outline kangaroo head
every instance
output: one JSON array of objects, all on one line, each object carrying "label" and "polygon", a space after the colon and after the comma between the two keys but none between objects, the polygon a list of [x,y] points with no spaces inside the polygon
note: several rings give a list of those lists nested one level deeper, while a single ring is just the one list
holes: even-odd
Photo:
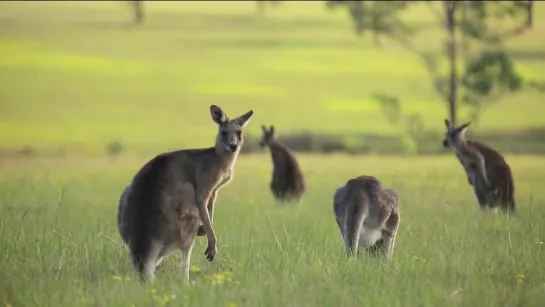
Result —
[{"label": "kangaroo head", "polygon": [[267,128],[263,125],[261,126],[263,134],[259,143],[260,147],[263,147],[268,146],[275,137],[275,131],[274,126],[270,126],[270,128],[268,131]]},{"label": "kangaroo head", "polygon": [[465,141],[465,133],[471,122],[468,122],[458,127],[454,127],[447,118],[446,120],[445,118],[445,123],[447,130],[445,137],[443,141],[443,146],[447,148],[456,147]]},{"label": "kangaroo head", "polygon": [[243,141],[242,129],[249,121],[253,114],[252,110],[234,119],[230,120],[222,109],[214,104],[210,106],[211,117],[218,126],[218,133],[216,139],[216,147],[218,150],[230,153],[235,153],[241,148]]}]

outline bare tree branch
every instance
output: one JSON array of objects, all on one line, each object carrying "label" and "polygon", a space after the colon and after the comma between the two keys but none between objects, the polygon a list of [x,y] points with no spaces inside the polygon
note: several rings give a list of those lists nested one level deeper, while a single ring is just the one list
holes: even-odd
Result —
[{"label": "bare tree branch", "polygon": [[529,29],[529,28],[526,22],[525,24],[519,26],[515,28],[507,30],[503,32],[497,32],[495,33],[490,31],[485,35],[483,35],[480,39],[488,41],[499,41],[509,39],[513,37],[517,36],[523,33],[527,30]]}]

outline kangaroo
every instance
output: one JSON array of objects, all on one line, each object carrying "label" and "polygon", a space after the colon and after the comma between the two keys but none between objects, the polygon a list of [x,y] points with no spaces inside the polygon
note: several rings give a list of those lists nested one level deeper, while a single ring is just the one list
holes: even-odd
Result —
[{"label": "kangaroo", "polygon": [[445,119],[445,123],[447,130],[443,144],[444,147],[454,149],[455,154],[466,173],[469,184],[473,187],[475,196],[479,205],[482,210],[487,210],[501,208],[504,213],[509,214],[516,214],[514,195],[514,185],[512,175],[510,168],[500,153],[484,144],[474,141],[466,140],[465,133],[471,122],[466,123],[458,127],[454,127],[449,120]]},{"label": "kangaroo", "polygon": [[197,235],[207,236],[208,245],[204,253],[208,261],[212,261],[217,253],[217,239],[212,226],[214,207],[218,191],[232,179],[234,174],[234,166],[243,142],[242,128],[248,123],[253,114],[252,110],[234,119],[230,120],[221,108],[215,105],[210,105],[211,118],[218,126],[215,146],[208,148],[179,150],[160,154],[149,161],[140,169],[123,192],[119,202],[118,217],[118,228],[122,238],[129,248],[132,265],[139,274],[142,282],[153,281],[156,267],[163,257],[178,249],[181,251],[182,264],[185,281],[189,281],[189,268],[192,249]]},{"label": "kangaroo", "polygon": [[333,207],[335,216],[348,257],[357,256],[360,248],[365,248],[368,253],[373,256],[381,255],[388,259],[392,257],[398,228],[400,223],[400,215],[397,192],[388,188],[383,189],[381,182],[374,176],[360,176],[348,180],[344,186],[337,188],[334,194],[334,203]]},{"label": "kangaroo", "polygon": [[300,200],[305,192],[305,181],[302,173],[294,154],[283,144],[276,138],[274,126],[270,126],[269,130],[264,126],[262,125],[263,134],[259,144],[262,147],[268,146],[270,150],[273,164],[273,176],[270,184],[270,188],[275,198],[280,201]]}]

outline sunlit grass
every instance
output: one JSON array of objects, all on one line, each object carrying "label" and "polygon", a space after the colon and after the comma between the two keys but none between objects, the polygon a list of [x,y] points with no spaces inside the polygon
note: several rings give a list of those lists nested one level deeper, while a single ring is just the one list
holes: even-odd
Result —
[{"label": "sunlit grass", "polygon": [[[147,21],[142,27],[130,27],[130,6],[126,3],[107,2],[85,3],[52,2],[32,3],[4,3],[0,4],[0,21],[10,25],[0,29],[0,147],[10,149],[29,147],[45,152],[85,152],[89,154],[102,154],[107,143],[118,139],[127,150],[151,152],[159,148],[208,145],[213,138],[214,128],[207,111],[208,104],[218,104],[233,116],[253,108],[255,115],[247,129],[247,133],[260,134],[260,124],[275,124],[280,132],[306,131],[337,134],[374,133],[393,135],[401,133],[402,124],[393,125],[385,120],[372,93],[386,91],[400,98],[404,112],[422,115],[426,130],[442,131],[447,108],[434,91],[419,59],[384,39],[382,47],[375,47],[369,35],[359,38],[353,34],[345,11],[329,12],[321,2],[286,2],[270,9],[267,20],[257,20],[254,15],[255,3],[154,2],[146,3]],[[543,126],[541,94],[526,91],[506,98],[484,113],[477,131],[516,129]],[[515,52],[539,55],[518,62],[521,73],[527,78],[542,80],[545,63],[539,56],[545,46],[540,38],[545,26],[536,17],[534,30],[506,45]],[[415,42],[422,50],[433,49],[437,51],[442,38],[441,32],[431,30],[417,37]],[[406,14],[408,19],[420,23],[433,22],[431,11],[424,7],[416,7]],[[460,120],[467,120],[468,108],[460,108]],[[542,16],[544,6],[536,3],[536,16]]]},{"label": "sunlit grass", "polygon": [[29,45],[7,42],[5,43],[0,43],[0,69],[15,69],[24,70],[31,69],[55,71],[64,71],[75,72],[79,74],[94,74],[100,77],[104,75],[131,76],[143,76],[146,72],[146,67],[143,62],[116,60],[112,60],[107,58],[81,54],[62,53],[57,51],[49,51],[45,49],[41,49],[39,45]]}]

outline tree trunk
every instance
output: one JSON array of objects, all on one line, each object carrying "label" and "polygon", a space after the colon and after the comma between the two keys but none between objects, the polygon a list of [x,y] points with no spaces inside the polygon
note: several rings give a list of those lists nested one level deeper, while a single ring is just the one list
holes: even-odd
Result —
[{"label": "tree trunk", "polygon": [[448,58],[450,66],[450,70],[449,91],[448,100],[450,115],[450,120],[453,125],[456,125],[457,113],[457,99],[458,83],[457,60],[456,31],[455,14],[457,2],[451,1],[444,1],[446,26],[448,33],[447,49],[448,51]]},{"label": "tree trunk", "polygon": [[[459,56],[463,59],[464,59],[467,53],[469,48],[468,43],[469,45],[469,42],[466,38],[464,31],[460,31],[460,50],[458,50]],[[461,21],[461,25],[465,25],[467,21],[467,7],[465,1],[460,1],[459,6],[460,4]]]},{"label": "tree trunk", "polygon": [[533,17],[534,1],[530,0],[527,5],[527,26],[528,28],[532,28],[533,26]]},{"label": "tree trunk", "polygon": [[142,23],[144,19],[144,13],[143,4],[141,0],[135,0],[134,2],[133,0],[134,18],[134,23],[137,24],[142,24]]},{"label": "tree trunk", "polygon": [[256,11],[259,18],[265,18],[266,16],[266,8],[267,4],[266,1],[256,1]]}]

